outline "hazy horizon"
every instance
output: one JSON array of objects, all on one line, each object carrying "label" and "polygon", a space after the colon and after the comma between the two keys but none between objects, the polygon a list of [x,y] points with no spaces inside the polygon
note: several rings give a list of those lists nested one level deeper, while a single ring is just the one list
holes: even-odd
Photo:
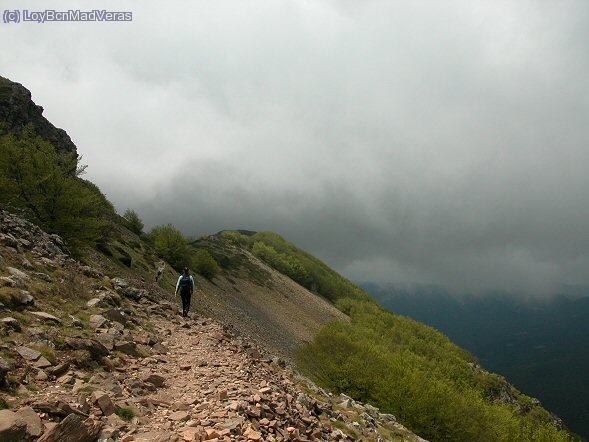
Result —
[{"label": "hazy horizon", "polygon": [[[551,294],[563,284],[589,286],[589,174],[585,171],[589,160],[589,3],[582,1],[434,2],[298,0],[205,2],[102,0],[100,9],[134,12],[132,23],[35,23],[3,24],[0,33],[3,42],[2,75],[27,87],[52,123],[68,131],[88,167],[87,177],[103,190],[122,214],[127,207],[137,211],[148,227],[172,222],[189,236],[227,229],[272,230],[314,254],[350,279],[441,284],[456,292],[506,291],[537,296]],[[36,0],[5,0],[7,9],[72,9],[72,1],[54,0],[50,5]]]}]

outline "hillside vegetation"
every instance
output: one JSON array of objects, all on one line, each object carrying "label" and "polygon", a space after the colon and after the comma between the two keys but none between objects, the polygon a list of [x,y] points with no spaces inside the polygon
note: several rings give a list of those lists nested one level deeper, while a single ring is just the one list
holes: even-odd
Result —
[{"label": "hillside vegetation", "polygon": [[286,241],[277,234],[266,232],[248,236],[232,232],[224,235],[245,247],[271,265],[330,300],[351,318],[351,322],[332,322],[322,329],[312,342],[302,347],[298,355],[299,368],[322,386],[338,393],[344,392],[357,400],[368,402],[395,416],[404,424],[420,435],[434,441],[567,441],[572,439],[570,434],[558,428],[558,420],[540,406],[537,401],[522,394],[501,377],[484,371],[471,355],[450,342],[447,337],[433,329],[410,319],[396,315],[381,308],[362,290],[329,268],[325,264]]}]

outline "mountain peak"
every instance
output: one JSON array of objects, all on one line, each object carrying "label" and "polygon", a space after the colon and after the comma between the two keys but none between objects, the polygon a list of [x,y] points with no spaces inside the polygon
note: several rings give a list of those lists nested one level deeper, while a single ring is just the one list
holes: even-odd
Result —
[{"label": "mountain peak", "polygon": [[0,76],[0,135],[8,133],[19,134],[29,123],[33,127],[39,136],[53,145],[58,152],[65,153],[73,153],[77,154],[77,148],[65,130],[56,127],[43,116],[43,107],[34,103],[32,99],[31,92],[21,84]]}]

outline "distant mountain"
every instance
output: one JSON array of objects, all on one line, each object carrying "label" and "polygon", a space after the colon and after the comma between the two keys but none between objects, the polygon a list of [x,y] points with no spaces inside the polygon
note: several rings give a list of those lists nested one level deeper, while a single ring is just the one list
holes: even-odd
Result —
[{"label": "distant mountain", "polygon": [[443,332],[459,345],[470,351],[490,370],[500,373],[524,391],[540,399],[542,404],[562,418],[576,433],[589,437],[589,321],[589,297],[581,295],[587,292],[577,286],[564,289],[567,294],[540,301],[523,300],[506,294],[496,294],[480,297],[471,296],[453,297],[443,287],[432,285],[400,285],[364,282],[359,285],[373,295],[380,304],[394,312],[425,323]]}]

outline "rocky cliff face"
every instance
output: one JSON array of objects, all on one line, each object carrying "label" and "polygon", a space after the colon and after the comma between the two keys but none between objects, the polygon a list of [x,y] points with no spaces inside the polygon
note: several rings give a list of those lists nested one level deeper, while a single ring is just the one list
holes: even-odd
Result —
[{"label": "rocky cliff face", "polygon": [[65,152],[77,154],[77,150],[75,145],[67,133],[63,129],[57,128],[42,115],[44,109],[32,101],[31,92],[19,83],[13,82],[6,78],[0,76],[0,134],[21,132],[27,124],[31,124],[39,136],[45,140],[53,144],[58,152]]},{"label": "rocky cliff face", "polygon": [[329,441],[333,440],[396,441],[424,441],[398,423],[394,416],[380,413],[376,408],[356,402],[345,396],[334,396],[294,373],[281,359],[264,356],[264,350],[246,335],[236,336],[227,324],[195,313],[186,319],[179,316],[179,301],[158,286],[90,259],[83,265],[71,258],[59,237],[47,234],[35,226],[4,211],[0,211],[0,382],[0,441],[37,440],[43,442],[67,440],[71,442],[158,441]]}]

